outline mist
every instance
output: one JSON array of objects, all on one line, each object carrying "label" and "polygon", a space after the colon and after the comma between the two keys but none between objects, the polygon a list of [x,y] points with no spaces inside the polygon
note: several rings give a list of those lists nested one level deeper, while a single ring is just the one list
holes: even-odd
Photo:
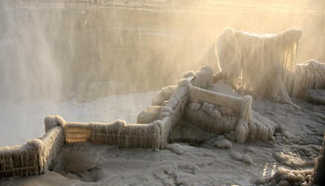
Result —
[{"label": "mist", "polygon": [[[251,0],[231,1],[202,1],[198,2],[186,1],[132,1],[128,2],[120,1],[73,1],[45,2],[32,1],[15,1],[7,4],[1,1],[0,8],[0,101],[2,105],[0,119],[1,127],[0,138],[1,144],[16,144],[41,135],[43,130],[43,119],[46,114],[58,113],[63,115],[66,119],[86,120],[90,118],[96,120],[88,111],[81,111],[84,105],[74,107],[67,103],[86,103],[108,96],[153,91],[167,85],[174,84],[184,72],[195,70],[208,63],[204,58],[215,41],[216,37],[227,27],[250,32],[265,33],[279,32],[289,28],[303,29],[303,36],[299,51],[298,61],[302,62],[310,58],[324,61],[324,12],[325,4],[320,0],[316,2],[303,1],[295,2],[294,6],[288,1],[281,1],[263,2]],[[132,97],[122,104],[133,111],[139,103]],[[118,119],[121,115],[110,113],[106,113],[98,117],[102,120]],[[92,108],[97,112],[103,112],[102,106]],[[116,105],[110,109],[119,110]],[[129,111],[121,109],[124,113]],[[213,62],[211,66],[216,67]]]}]

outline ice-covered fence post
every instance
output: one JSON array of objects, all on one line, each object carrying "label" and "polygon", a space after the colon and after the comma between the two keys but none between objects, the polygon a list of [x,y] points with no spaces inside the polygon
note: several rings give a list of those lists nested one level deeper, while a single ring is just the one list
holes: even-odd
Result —
[{"label": "ice-covered fence post", "polygon": [[64,131],[64,127],[66,123],[66,122],[61,116],[57,115],[49,115],[51,116],[47,116],[44,120],[45,129],[46,133],[39,140],[41,141],[42,147],[40,154],[40,157],[42,162],[43,168],[42,168],[44,172],[48,170],[53,163],[63,146],[65,141]]},{"label": "ice-covered fence post", "polygon": [[44,120],[45,132],[47,132],[51,129],[55,127],[60,126],[63,128],[66,123],[66,122],[61,116],[57,115],[50,115],[46,117],[45,118]]},{"label": "ice-covered fence post", "polygon": [[239,143],[243,143],[248,139],[249,131],[249,123],[251,122],[252,116],[252,97],[248,95],[247,95],[242,98],[242,99],[240,107],[240,114],[237,126],[235,130],[235,133],[236,139]]},{"label": "ice-covered fence post", "polygon": [[154,124],[159,126],[161,131],[160,138],[160,148],[164,148],[167,146],[168,142],[168,137],[171,131],[175,126],[181,118],[183,115],[184,109],[187,103],[188,99],[188,95],[191,78],[186,78],[188,79],[182,79],[177,85],[174,92],[172,94],[168,100],[167,104],[161,108],[160,116],[160,119],[153,122]]},{"label": "ice-covered fence post", "polygon": [[325,132],[324,134],[323,143],[322,148],[320,154],[320,155],[316,160],[315,169],[314,167],[313,183],[319,185],[324,185],[325,183],[325,179],[324,175],[325,171]]}]

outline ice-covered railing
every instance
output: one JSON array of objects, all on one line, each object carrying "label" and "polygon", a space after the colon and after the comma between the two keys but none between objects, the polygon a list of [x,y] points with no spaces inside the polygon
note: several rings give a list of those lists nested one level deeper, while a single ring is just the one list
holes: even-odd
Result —
[{"label": "ice-covered railing", "polygon": [[65,136],[66,143],[87,142],[91,142],[97,144],[117,145],[121,147],[133,147],[152,148],[156,149],[160,148],[160,130],[159,126],[152,123],[148,124],[128,124],[124,121],[119,120],[111,123],[99,123],[93,122],[89,123],[67,122],[64,128],[66,138]]},{"label": "ice-covered railing", "polygon": [[0,147],[0,178],[4,177],[17,176],[26,176],[37,175],[42,174],[47,171],[52,164],[64,143],[64,134],[62,122],[63,120],[58,116],[53,117],[47,117],[45,120],[45,125],[46,133],[41,137],[30,141],[23,145],[12,146],[4,147]]},{"label": "ice-covered railing", "polygon": [[[175,95],[187,95],[186,98],[187,102],[180,105],[182,106],[177,113],[178,117],[174,121],[172,125],[168,125],[168,132],[163,133],[167,136],[180,119],[183,119],[188,121],[204,130],[217,134],[222,134],[233,133],[234,139],[232,140],[243,143],[249,140],[262,140],[264,141],[272,139],[276,124],[252,110],[252,97],[248,95],[246,96],[234,96],[215,91],[208,90],[208,86],[212,85],[213,75],[213,70],[209,67],[203,67],[201,70],[195,73],[191,72],[184,75],[184,79],[176,86],[171,86],[163,88],[153,100],[152,105],[138,115],[138,122],[150,123],[154,121],[158,122],[165,121],[163,119],[168,111],[172,110],[171,103],[179,97],[179,96],[172,97]],[[188,90],[187,94],[181,94],[182,91]],[[183,85],[183,89],[180,89],[180,85]]]},{"label": "ice-covered railing", "polygon": [[98,144],[118,145],[120,147],[124,147],[128,148],[132,147],[149,148],[158,149],[166,147],[168,140],[168,135],[172,129],[182,116],[184,108],[187,103],[189,88],[189,80],[185,80],[176,87],[172,95],[171,94],[165,108],[159,108],[159,119],[155,119],[154,116],[152,120],[145,122],[138,121],[138,123],[134,124],[119,120],[109,123],[104,123],[92,122],[88,123],[70,122],[65,122],[64,127],[65,139],[66,143],[86,142],[90,142]]},{"label": "ice-covered railing", "polygon": [[[257,139],[268,140],[272,138],[274,130],[274,126],[268,123],[267,119],[262,117],[258,118],[251,108],[252,100],[251,96],[233,96],[209,90],[204,87],[211,83],[213,73],[209,67],[204,67],[196,73],[186,74],[183,78],[176,86],[172,86],[162,89],[158,95],[153,100],[153,105],[138,115],[138,121],[134,124],[119,120],[110,123],[92,122],[86,123],[65,121],[63,118],[57,115],[47,116],[44,121],[46,134],[38,139],[34,139],[24,145],[0,148],[0,177],[17,176],[25,176],[42,174],[47,171],[53,163],[61,149],[64,143],[81,143],[88,142],[98,144],[116,145],[120,147],[130,148],[134,147],[139,148],[144,148],[161,149],[167,147],[169,135],[181,119],[191,120],[199,127],[210,132],[217,134],[229,133],[233,132],[236,138],[233,140],[243,143],[250,139]],[[207,115],[202,114],[207,112],[204,108],[206,104],[210,104],[209,108],[211,113]],[[210,114],[218,112],[222,114]]]},{"label": "ice-covered railing", "polygon": [[109,123],[91,122],[87,123],[73,122],[68,122],[58,115],[48,116],[44,119],[46,133],[41,137],[30,141],[23,145],[4,147],[0,147],[0,178],[4,177],[19,176],[26,176],[37,175],[45,173],[52,164],[57,155],[60,151],[64,143],[76,143],[89,142],[99,144],[117,145],[121,147],[131,147],[150,148],[157,149],[166,147],[167,143],[168,134],[173,126],[177,123],[183,112],[184,107],[187,102],[188,92],[188,87],[184,84],[180,84],[171,96],[168,102],[169,110],[165,112],[165,116],[161,120],[157,120],[144,124],[139,123],[135,124],[126,123],[125,121],[119,120]]}]

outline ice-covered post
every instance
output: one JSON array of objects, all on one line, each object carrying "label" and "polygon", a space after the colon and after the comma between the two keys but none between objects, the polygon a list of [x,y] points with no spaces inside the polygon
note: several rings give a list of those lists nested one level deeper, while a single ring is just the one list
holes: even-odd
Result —
[{"label": "ice-covered post", "polygon": [[325,185],[325,179],[324,175],[325,171],[325,132],[324,134],[323,143],[320,155],[317,159],[316,162],[314,170],[314,173],[313,184],[320,185]]},{"label": "ice-covered post", "polygon": [[247,95],[242,98],[242,99],[240,107],[240,115],[236,129],[235,128],[236,140],[240,143],[244,143],[247,139],[249,135],[249,123],[251,122],[252,116],[252,97],[248,95]]}]

